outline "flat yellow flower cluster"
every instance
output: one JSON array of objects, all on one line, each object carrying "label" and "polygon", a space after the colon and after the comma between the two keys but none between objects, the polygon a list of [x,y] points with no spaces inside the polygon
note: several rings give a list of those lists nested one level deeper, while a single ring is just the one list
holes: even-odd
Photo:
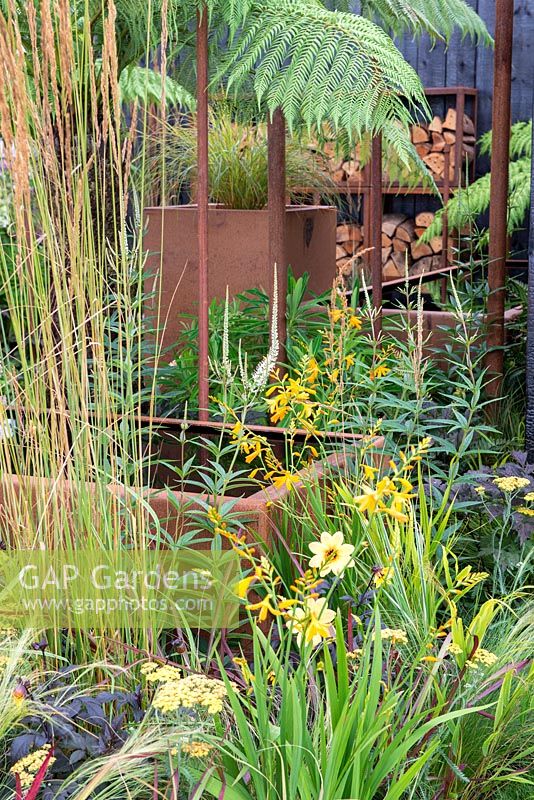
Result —
[{"label": "flat yellow flower cluster", "polygon": [[56,759],[50,755],[51,745],[47,744],[40,748],[30,753],[15,763],[11,768],[11,774],[18,776],[23,789],[29,788],[32,784],[37,774],[47,759],[49,767]]},{"label": "flat yellow flower cluster", "polygon": [[392,644],[396,644],[405,645],[408,643],[408,638],[406,632],[402,629],[397,629],[385,628],[381,630],[381,639],[387,641],[391,641]]},{"label": "flat yellow flower cluster", "polygon": [[210,714],[216,714],[222,711],[224,699],[227,695],[226,687],[222,681],[210,678],[200,674],[195,674],[164,683],[159,689],[153,701],[153,707],[164,713],[171,713],[176,711],[180,708],[189,708],[202,707]]},{"label": "flat yellow flower cluster", "polygon": [[181,751],[195,758],[203,758],[209,755],[209,753],[213,750],[213,746],[207,743],[199,741],[193,741],[186,743],[181,744]]},{"label": "flat yellow flower cluster", "polygon": [[147,682],[154,683],[164,683],[177,681],[180,677],[180,671],[178,667],[168,664],[160,665],[154,662],[148,662],[141,667],[141,672],[146,678]]},{"label": "flat yellow flower cluster", "polygon": [[487,666],[491,666],[495,664],[497,660],[497,656],[489,651],[482,648],[479,648],[474,654],[471,659],[469,659],[465,662],[465,666],[471,669],[477,669],[480,664]]},{"label": "flat yellow flower cluster", "polygon": [[512,492],[530,485],[530,481],[529,479],[516,476],[501,476],[494,479],[493,482],[501,491],[508,493]]}]

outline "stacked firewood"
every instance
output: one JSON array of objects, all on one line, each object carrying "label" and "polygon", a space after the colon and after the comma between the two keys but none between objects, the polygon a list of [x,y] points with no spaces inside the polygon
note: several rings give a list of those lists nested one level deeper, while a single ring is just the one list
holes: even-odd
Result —
[{"label": "stacked firewood", "polygon": [[[382,251],[383,279],[387,281],[404,277],[407,267],[409,275],[420,275],[439,268],[441,264],[442,237],[434,237],[427,243],[417,243],[420,237],[433,221],[434,214],[427,211],[419,213],[414,220],[403,214],[384,214],[382,226]],[[350,269],[353,264],[356,269],[362,268],[363,234],[361,226],[354,223],[345,223],[337,226],[336,239],[336,255],[337,267],[344,270]]]},{"label": "stacked firewood", "polygon": [[[435,179],[439,181],[443,179],[445,171],[445,146],[450,144],[449,157],[449,180],[453,182],[456,157],[456,140],[459,135],[457,113],[454,108],[450,108],[444,119],[436,115],[429,124],[414,125],[411,129],[411,138],[419,155]],[[358,188],[364,181],[359,149],[357,146],[349,159],[340,158],[333,142],[327,142],[322,149],[328,159],[331,178],[338,183],[346,183],[349,188]],[[462,161],[472,161],[475,154],[475,129],[473,121],[468,115],[464,114],[462,124]]]},{"label": "stacked firewood", "polygon": [[[456,160],[456,142],[459,135],[457,113],[454,108],[450,108],[444,119],[436,115],[428,125],[411,126],[411,138],[419,155],[436,180],[443,180],[445,173],[445,153],[446,145],[450,145],[449,156],[449,181],[454,180],[454,171]],[[475,155],[475,144],[476,140],[474,123],[468,115],[464,114],[462,124],[462,161],[472,161]]]}]

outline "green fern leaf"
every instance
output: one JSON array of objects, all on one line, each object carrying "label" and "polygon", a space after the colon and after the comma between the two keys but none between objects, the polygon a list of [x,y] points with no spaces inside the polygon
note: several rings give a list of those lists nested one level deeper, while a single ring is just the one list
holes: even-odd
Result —
[{"label": "green fern leaf", "polygon": [[182,86],[167,75],[164,80],[160,74],[149,68],[130,65],[122,70],[119,80],[119,85],[122,102],[131,103],[137,101],[146,104],[161,105],[164,87],[166,105],[175,106],[188,110],[194,110],[196,106],[196,99]]},{"label": "green fern leaf", "polygon": [[[232,40],[220,77],[227,75],[229,88],[237,89],[251,73],[258,104],[271,112],[279,106],[284,111],[290,130],[301,123],[309,129],[328,123],[336,131],[346,131],[355,140],[366,134],[386,130],[395,120],[406,126],[413,121],[417,107],[428,110],[421,83],[415,71],[404,59],[387,34],[371,21],[353,14],[329,10],[317,0],[272,0],[268,3],[255,2],[251,6],[246,25]],[[402,159],[406,155],[405,148],[397,153]]]}]

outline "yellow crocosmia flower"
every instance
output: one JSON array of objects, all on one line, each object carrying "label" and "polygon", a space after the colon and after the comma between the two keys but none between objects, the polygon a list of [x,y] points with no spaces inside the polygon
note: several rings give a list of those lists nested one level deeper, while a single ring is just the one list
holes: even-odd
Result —
[{"label": "yellow crocosmia flower", "polygon": [[320,369],[317,361],[314,357],[310,357],[307,361],[305,368],[305,379],[307,383],[311,384],[315,384],[317,380],[320,373]]},{"label": "yellow crocosmia flower", "polygon": [[289,471],[285,471],[285,472],[279,475],[272,480],[274,486],[279,489],[285,488],[290,491],[294,485],[298,484],[300,480],[299,476],[291,473]]},{"label": "yellow crocosmia flower", "polygon": [[388,514],[388,515],[401,522],[406,522],[410,519],[406,514],[397,509],[394,505],[390,507],[384,506],[381,507],[381,510]]},{"label": "yellow crocosmia flower", "polygon": [[428,655],[429,656],[424,656],[421,660],[425,662],[435,663],[439,661],[439,659],[438,658],[434,656]]},{"label": "yellow crocosmia flower", "polygon": [[231,435],[235,438],[239,437],[239,436],[243,430],[243,426],[241,422],[237,421],[230,431]]},{"label": "yellow crocosmia flower", "polygon": [[242,447],[243,451],[248,454],[245,458],[246,463],[250,463],[260,456],[262,451],[262,444],[259,438],[255,437],[252,441],[243,442]]},{"label": "yellow crocosmia flower", "polygon": [[326,598],[307,598],[304,604],[294,609],[289,616],[286,626],[296,634],[298,644],[306,643],[315,647],[319,645],[323,639],[331,638],[334,632],[332,624],[336,616],[335,612],[328,608]]},{"label": "yellow crocosmia flower", "polygon": [[267,400],[271,422],[275,424],[278,422],[283,421],[289,412],[289,406],[285,395],[279,395],[275,397]]},{"label": "yellow crocosmia flower", "polygon": [[362,323],[359,317],[353,314],[349,318],[349,326],[354,329],[359,330],[362,328]]},{"label": "yellow crocosmia flower", "polygon": [[365,478],[370,481],[374,480],[374,478],[377,472],[378,472],[378,468],[374,467],[364,464],[362,467]]},{"label": "yellow crocosmia flower", "polygon": [[342,318],[343,314],[343,310],[338,308],[331,308],[329,312],[330,317],[333,323],[336,323]]},{"label": "yellow crocosmia flower", "polygon": [[293,607],[300,602],[296,599],[279,598],[278,607],[280,611],[285,611]]},{"label": "yellow crocosmia flower", "polygon": [[350,354],[345,357],[345,361],[346,365],[349,368],[355,365],[355,359],[354,355]]},{"label": "yellow crocosmia flower", "polygon": [[369,376],[373,382],[376,378],[380,378],[385,376],[391,371],[387,366],[383,364],[379,364],[379,365],[371,370]]},{"label": "yellow crocosmia flower", "polygon": [[413,485],[407,480],[401,477],[398,477],[395,479],[397,483],[399,483],[404,492],[409,493],[413,491]]},{"label": "yellow crocosmia flower", "polygon": [[338,379],[339,375],[339,369],[337,368],[330,373],[329,378],[332,383],[336,383]]},{"label": "yellow crocosmia flower", "polygon": [[247,595],[249,589],[251,585],[256,579],[256,575],[251,575],[242,579],[236,584],[235,589],[235,593],[239,598],[244,599]]},{"label": "yellow crocosmia flower", "polygon": [[369,486],[362,485],[363,494],[354,497],[354,501],[360,513],[372,513],[376,511],[380,502],[380,494]]},{"label": "yellow crocosmia flower", "polygon": [[269,613],[274,616],[280,616],[281,612],[272,604],[270,596],[268,595],[260,601],[256,603],[247,605],[246,609],[250,611],[259,611],[258,618],[258,622],[262,622],[266,620]]},{"label": "yellow crocosmia flower", "polygon": [[341,575],[350,563],[352,559],[352,555],[355,549],[353,545],[344,543],[344,538],[341,531],[336,531],[333,535],[326,531],[322,531],[319,542],[312,542],[309,546],[310,551],[314,554],[309,563],[309,566],[314,569],[319,569],[321,577],[332,573],[337,576]]}]

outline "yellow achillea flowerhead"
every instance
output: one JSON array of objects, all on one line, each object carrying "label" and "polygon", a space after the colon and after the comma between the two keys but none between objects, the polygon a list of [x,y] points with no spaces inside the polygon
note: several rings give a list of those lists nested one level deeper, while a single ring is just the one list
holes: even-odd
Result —
[{"label": "yellow achillea flowerhead", "polygon": [[534,501],[534,492],[528,492],[524,497],[523,499],[528,502],[530,502]]},{"label": "yellow achillea flowerhead", "polygon": [[484,664],[482,665],[490,666],[494,665],[497,661],[497,656],[493,653],[483,648],[479,648],[474,654],[472,658],[473,662]]},{"label": "yellow achillea flowerhead", "polygon": [[493,482],[502,492],[509,493],[530,485],[530,481],[529,479],[516,476],[502,476],[494,478]]},{"label": "yellow achillea flowerhead", "polygon": [[10,770],[11,774],[18,776],[23,789],[29,788],[32,784],[37,774],[48,758],[48,766],[52,765],[56,759],[50,755],[51,748],[51,744],[45,744],[40,748],[30,753],[15,763]]},{"label": "yellow achillea flowerhead", "polygon": [[463,652],[461,647],[457,644],[453,642],[451,642],[448,646],[447,650],[450,654],[455,655],[459,655]]},{"label": "yellow achillea flowerhead", "polygon": [[363,653],[363,649],[359,648],[354,649],[354,650],[347,652],[347,659],[350,661],[355,661],[360,659]]},{"label": "yellow achillea flowerhead", "polygon": [[199,741],[190,741],[192,742],[182,744],[181,747],[182,752],[196,758],[203,758],[209,755],[209,753],[213,750],[213,746],[207,743]]},{"label": "yellow achillea flowerhead", "polygon": [[517,508],[517,511],[522,514],[528,516],[534,516],[534,509],[523,506]]},{"label": "yellow achillea flowerhead", "polygon": [[404,645],[408,643],[408,638],[406,632],[402,629],[395,629],[385,628],[380,631],[382,640],[389,641],[393,644],[399,644]]},{"label": "yellow achillea flowerhead", "polygon": [[153,707],[164,713],[171,713],[176,711],[180,708],[190,708],[201,707],[211,714],[222,712],[224,699],[227,695],[226,687],[222,681],[199,674],[193,674],[177,680],[169,681],[160,687],[153,701]]},{"label": "yellow achillea flowerhead", "polygon": [[312,569],[320,569],[320,575],[324,577],[330,573],[339,576],[344,571],[351,561],[354,550],[354,545],[344,543],[344,538],[341,531],[336,531],[333,535],[326,531],[322,531],[319,542],[312,542],[308,547],[314,555],[310,560],[309,565]]},{"label": "yellow achillea flowerhead", "polygon": [[179,668],[170,664],[159,664],[155,662],[148,662],[143,664],[140,671],[144,676],[148,683],[163,683],[176,681],[180,679],[181,672]]}]

